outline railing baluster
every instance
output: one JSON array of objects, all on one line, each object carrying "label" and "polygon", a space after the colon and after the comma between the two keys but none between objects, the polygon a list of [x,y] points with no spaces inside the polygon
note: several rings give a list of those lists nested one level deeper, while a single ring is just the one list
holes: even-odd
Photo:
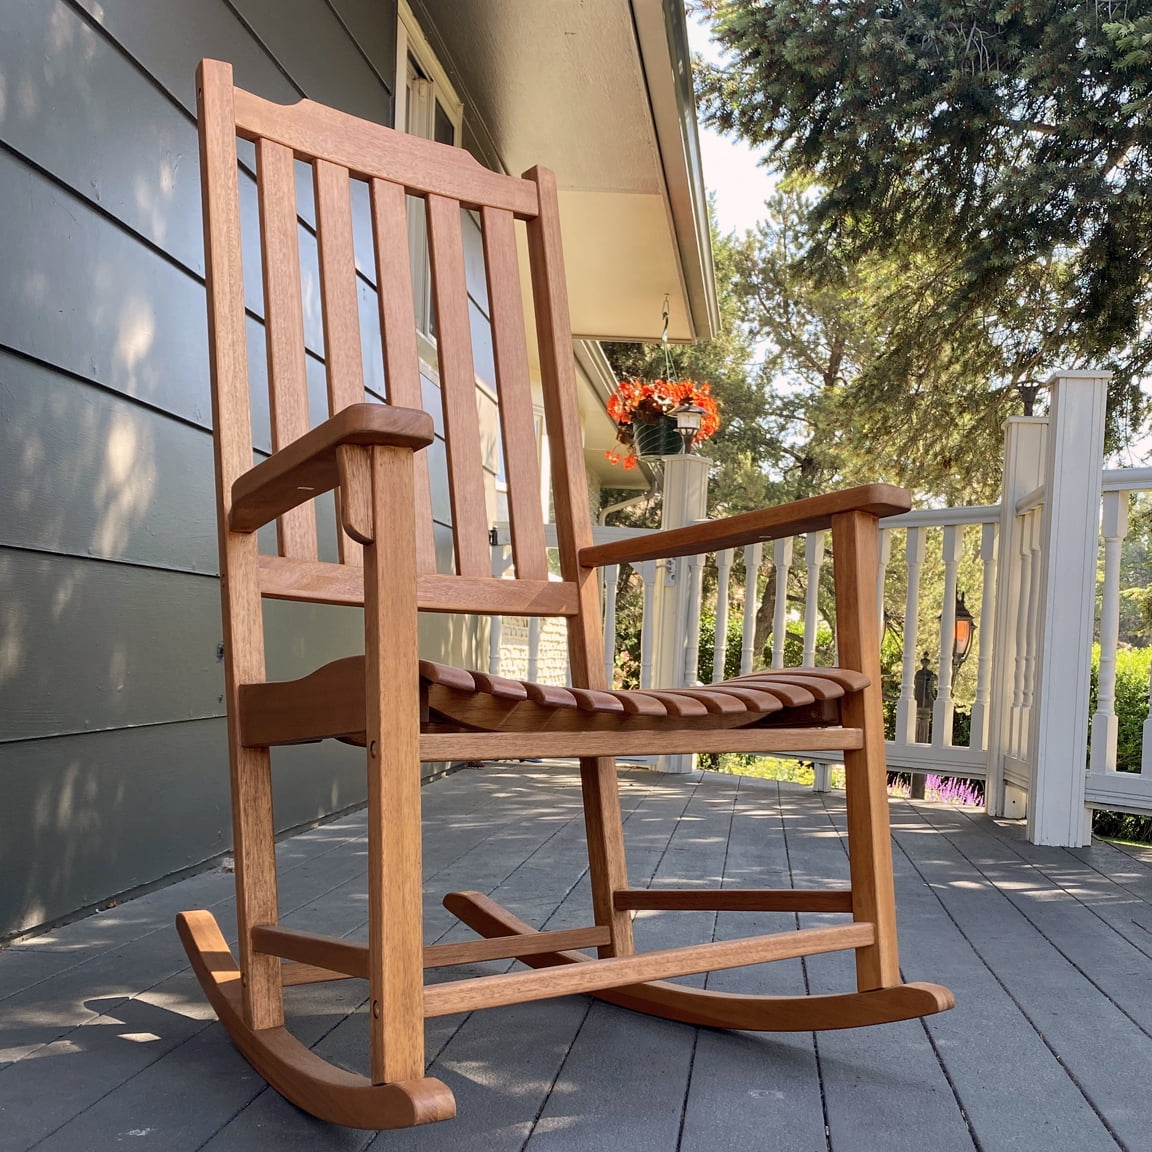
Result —
[{"label": "railing baluster", "polygon": [[733,549],[726,549],[716,553],[717,577],[717,600],[715,612],[712,683],[723,681],[727,656],[729,597],[729,585],[734,556]]},{"label": "railing baluster", "polygon": [[793,539],[790,537],[774,541],[773,548],[774,580],[774,603],[771,668],[782,669],[785,665],[786,624],[787,604],[787,580],[792,561]]},{"label": "railing baluster", "polygon": [[982,527],[980,557],[983,568],[981,603],[981,631],[977,634],[979,649],[976,696],[972,707],[969,744],[973,749],[986,749],[988,742],[988,699],[994,649],[996,638],[994,634],[996,583],[996,568],[998,541],[997,524],[985,523]]},{"label": "railing baluster", "polygon": [[[1142,729],[1141,774],[1152,774],[1152,713],[1144,722]],[[1150,665],[1149,678],[1149,695],[1152,700],[1152,665]]]},{"label": "railing baluster", "polygon": [[877,580],[877,616],[879,631],[879,641],[883,641],[886,629],[885,610],[885,589],[887,569],[890,561],[892,538],[892,529],[880,530],[879,537],[879,558]]},{"label": "railing baluster", "polygon": [[605,681],[609,689],[615,688],[616,622],[617,587],[619,572],[619,565],[611,565],[603,568],[604,593],[603,628],[605,659]]},{"label": "railing baluster", "polygon": [[[489,672],[494,675],[501,675],[501,646],[503,626],[503,619],[500,615],[490,616],[490,643]],[[507,545],[498,544],[492,547],[492,576],[501,579],[511,564],[511,553]]]},{"label": "railing baluster", "polygon": [[1020,597],[1017,604],[1016,625],[1016,649],[1011,680],[1011,712],[1008,730],[1008,751],[1010,756],[1021,759],[1024,751],[1020,736],[1021,711],[1024,706],[1024,671],[1025,653],[1028,648],[1028,620],[1029,606],[1032,594],[1032,551],[1029,546],[1028,533],[1030,514],[1016,517],[1020,525],[1017,532],[1020,540]]},{"label": "railing baluster", "polygon": [[489,672],[493,675],[501,675],[501,656],[500,652],[502,639],[502,617],[498,616],[489,617],[490,623],[490,641]]},{"label": "railing baluster", "polygon": [[824,559],[825,543],[825,531],[807,533],[805,544],[806,587],[805,593],[804,652],[802,662],[804,666],[814,666],[816,655],[819,601],[819,590],[820,574]]},{"label": "railing baluster", "polygon": [[745,581],[743,616],[743,629],[741,659],[741,676],[753,671],[755,627],[758,604],[758,573],[762,558],[763,544],[757,543],[744,547]]},{"label": "railing baluster", "polygon": [[541,635],[541,620],[538,616],[529,618],[528,633],[527,679],[534,682],[539,679],[539,658]]},{"label": "railing baluster", "polygon": [[641,689],[651,688],[653,684],[653,674],[656,624],[655,615],[655,587],[657,575],[657,561],[649,560],[641,563],[637,566],[643,585],[643,605],[641,639],[641,661],[640,684]]},{"label": "railing baluster", "polygon": [[1029,639],[1029,620],[1033,595],[1031,535],[1034,513],[1030,511],[1020,518],[1023,522],[1019,530],[1020,550],[1020,575],[1018,613],[1016,619],[1016,638],[1013,681],[1013,693],[1009,739],[1009,751],[1015,758],[1023,759],[1026,751],[1022,733],[1027,673],[1027,655]]},{"label": "railing baluster", "polygon": [[680,681],[682,686],[692,686],[699,682],[698,672],[703,562],[703,556],[695,555],[686,558],[686,569],[688,612],[685,633],[685,647]]},{"label": "railing baluster", "polygon": [[905,561],[907,568],[907,585],[904,626],[904,641],[901,694],[898,702],[895,735],[897,743],[910,744],[916,741],[916,720],[915,677],[917,666],[919,600],[921,575],[925,552],[926,528],[912,526],[906,530]]},{"label": "railing baluster", "polygon": [[1102,535],[1104,539],[1104,576],[1099,628],[1100,644],[1097,708],[1092,718],[1090,768],[1092,772],[1116,772],[1118,724],[1116,709],[1116,684],[1119,623],[1119,588],[1122,546],[1128,530],[1128,492],[1105,492],[1102,503]]},{"label": "railing baluster", "polygon": [[943,604],[940,620],[940,648],[938,694],[933,710],[933,726],[932,743],[936,748],[952,745],[952,722],[954,707],[952,696],[953,668],[952,658],[955,629],[955,611],[957,595],[957,568],[963,553],[962,529],[955,525],[946,525],[943,530],[942,553],[944,572]]},{"label": "railing baluster", "polygon": [[1027,536],[1027,545],[1029,549],[1029,608],[1027,618],[1027,637],[1025,649],[1023,698],[1021,710],[1021,745],[1023,758],[1031,762],[1034,752],[1031,729],[1031,715],[1034,701],[1040,632],[1040,611],[1042,574],[1041,551],[1042,515],[1039,506],[1029,514],[1029,530]]}]

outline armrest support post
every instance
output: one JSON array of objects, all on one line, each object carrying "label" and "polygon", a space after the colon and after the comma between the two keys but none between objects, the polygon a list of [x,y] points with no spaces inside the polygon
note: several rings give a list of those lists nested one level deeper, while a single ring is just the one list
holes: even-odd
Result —
[{"label": "armrest support post", "polygon": [[372,495],[372,448],[354,444],[340,444],[336,449],[340,491],[339,510],[341,524],[345,532],[353,539],[366,546],[373,543],[376,536]]}]

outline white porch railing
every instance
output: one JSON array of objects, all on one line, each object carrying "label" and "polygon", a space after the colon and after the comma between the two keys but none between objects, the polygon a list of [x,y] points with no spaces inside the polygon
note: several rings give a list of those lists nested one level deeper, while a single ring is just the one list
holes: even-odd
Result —
[{"label": "white porch railing", "polygon": [[[900,691],[896,706],[893,738],[886,743],[890,768],[984,780],[987,774],[989,697],[995,647],[994,628],[987,623],[982,608],[994,603],[1000,506],[919,510],[884,521],[881,581],[883,586],[896,538],[903,537],[904,592]],[[969,743],[954,744],[955,684],[956,668],[952,659],[960,565],[970,553],[976,557],[979,598],[971,604],[980,620],[975,639],[977,653],[975,695],[969,714]],[[921,659],[920,619],[926,613],[939,619],[938,635],[932,638],[936,652],[935,700],[931,702],[930,724],[923,724],[925,705],[916,699],[916,679]],[[944,578],[938,602],[927,604],[921,592],[921,576],[927,561],[930,542],[936,544]],[[920,741],[924,726],[929,728],[931,738]]]},{"label": "white porch railing", "polygon": [[1138,772],[1117,770],[1118,718],[1116,708],[1116,682],[1119,636],[1122,548],[1128,533],[1128,514],[1132,493],[1152,490],[1152,468],[1108,470],[1103,473],[1101,532],[1103,547],[1103,572],[1101,604],[1098,629],[1100,649],[1096,708],[1092,718],[1089,770],[1086,786],[1086,801],[1090,807],[1152,813],[1152,718],[1144,721],[1140,768]]},{"label": "white porch railing", "polygon": [[[1152,814],[1152,720],[1145,724],[1141,770],[1117,771],[1116,677],[1122,552],[1131,493],[1152,490],[1152,469],[1102,470],[1106,373],[1079,372],[1053,376],[1049,417],[1012,418],[1007,425],[1002,503],[984,507],[919,510],[884,521],[876,597],[888,611],[887,645],[898,639],[898,673],[886,687],[892,733],[887,749],[890,768],[984,780],[991,813],[1028,817],[1029,838],[1041,844],[1088,844],[1092,807]],[[820,601],[821,576],[827,559],[823,532],[718,554],[708,581],[705,557],[639,564],[630,580],[643,601],[636,682],[640,688],[697,683],[704,585],[716,623],[712,655],[713,680],[722,679],[728,662],[729,620],[739,618],[740,673],[756,666],[756,617],[763,590],[771,587],[775,603],[767,641],[771,667],[784,667],[787,653],[803,664],[832,663],[835,655],[819,642],[836,623]],[[975,658],[963,669],[962,695],[971,708],[968,743],[953,743],[956,690],[952,652],[957,590],[964,590],[977,621]],[[603,599],[608,682],[616,676],[618,569],[604,571]],[[1092,643],[1098,635],[1101,649],[1091,748],[1088,739]],[[917,677],[927,647],[937,685],[936,699],[917,698]],[[529,624],[527,669],[539,668],[543,631]],[[597,528],[597,541],[639,534],[642,530]],[[492,670],[500,670],[501,634],[493,625]],[[1097,556],[1102,551],[1102,603],[1097,614]]]}]

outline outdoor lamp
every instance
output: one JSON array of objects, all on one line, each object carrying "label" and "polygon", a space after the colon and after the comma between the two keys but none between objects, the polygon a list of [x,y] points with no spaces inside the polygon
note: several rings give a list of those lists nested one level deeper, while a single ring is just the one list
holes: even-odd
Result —
[{"label": "outdoor lamp", "polygon": [[955,609],[955,617],[952,658],[954,675],[958,671],[969,655],[976,626],[974,618],[966,606],[964,593],[960,593],[957,598]]},{"label": "outdoor lamp", "polygon": [[669,414],[675,417],[677,430],[683,441],[685,454],[690,454],[696,437],[701,428],[705,409],[693,403],[686,403],[672,410]]}]

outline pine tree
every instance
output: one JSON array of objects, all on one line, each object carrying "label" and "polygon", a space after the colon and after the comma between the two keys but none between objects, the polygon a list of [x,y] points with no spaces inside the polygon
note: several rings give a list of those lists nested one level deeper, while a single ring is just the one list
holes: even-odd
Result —
[{"label": "pine tree", "polygon": [[[706,121],[767,149],[767,159],[811,193],[812,243],[806,258],[813,272],[907,252],[911,279],[904,298],[914,304],[920,282],[931,282],[930,308],[912,308],[889,340],[878,378],[913,373],[931,354],[940,359],[986,332],[993,387],[1032,386],[1052,367],[1109,366],[1117,374],[1113,408],[1132,419],[1139,413],[1135,383],[1152,360],[1152,116],[1152,4],[1147,0],[1064,3],[1053,0],[928,0],[870,3],[837,0],[705,0],[715,37],[729,54],[724,65],[698,66],[698,87]],[[1017,382],[995,369],[1009,340],[1018,345],[1010,361],[1030,366]]]}]

